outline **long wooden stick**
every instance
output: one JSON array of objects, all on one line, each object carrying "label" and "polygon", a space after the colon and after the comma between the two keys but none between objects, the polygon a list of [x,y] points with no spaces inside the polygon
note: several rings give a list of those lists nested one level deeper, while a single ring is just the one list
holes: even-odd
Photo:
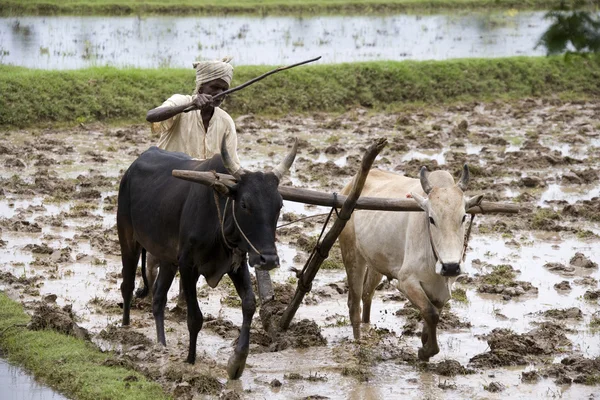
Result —
[{"label": "long wooden stick", "polygon": [[[331,194],[308,189],[280,186],[278,189],[284,200],[322,206],[333,207],[342,207],[348,196],[340,195],[335,196]],[[422,210],[413,199],[393,198],[360,197],[356,202],[355,209],[359,210],[403,211],[418,212]],[[202,172],[183,170],[173,170],[173,176],[183,179],[192,181],[212,184],[217,180],[228,184],[231,186],[236,183],[235,178],[231,175],[208,172]],[[471,214],[481,214],[498,213],[515,214],[519,212],[518,205],[505,203],[482,201],[480,206],[470,208],[467,212]]]},{"label": "long wooden stick", "polygon": [[[307,60],[301,62],[286,66],[279,67],[273,70],[261,75],[233,88],[229,89],[214,96],[213,95],[213,100],[217,99],[240,90],[271,75],[284,70],[290,69],[294,67],[313,62],[319,60],[321,56],[315,58]],[[183,111],[186,113],[195,109],[195,106],[190,106]]]},{"label": "long wooden stick", "polygon": [[363,158],[360,169],[349,194],[346,199],[332,227],[327,233],[321,243],[317,243],[316,248],[308,263],[298,278],[298,285],[294,296],[290,303],[284,312],[279,322],[280,329],[284,330],[288,329],[289,325],[301,303],[304,297],[310,290],[313,281],[322,263],[328,256],[331,248],[344,228],[353,211],[358,200],[372,165],[376,157],[387,143],[386,138],[379,139],[368,148]]}]

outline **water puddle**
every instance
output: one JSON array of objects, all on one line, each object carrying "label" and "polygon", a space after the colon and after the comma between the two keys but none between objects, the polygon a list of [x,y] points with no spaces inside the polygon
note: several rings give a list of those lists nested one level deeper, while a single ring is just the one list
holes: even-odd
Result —
[{"label": "water puddle", "polygon": [[561,201],[565,201],[570,204],[573,204],[579,201],[588,200],[600,196],[600,186],[592,186],[586,187],[582,190],[581,185],[575,186],[565,186],[558,184],[550,184],[546,190],[542,194],[538,203],[539,206],[545,206],[548,202]]},{"label": "water puddle", "polygon": [[219,58],[226,54],[233,56],[236,65],[283,64],[322,55],[324,63],[334,63],[379,60],[437,60],[474,57],[481,58],[523,55],[543,55],[545,50],[533,48],[550,22],[543,19],[545,12],[511,12],[474,12],[458,15],[321,16],[297,17],[262,17],[240,16],[196,17],[79,17],[73,16],[0,18],[0,62],[33,68],[52,69],[70,69],[104,65],[147,68],[166,67],[190,68],[193,60]]},{"label": "water puddle", "polygon": [[51,389],[38,383],[21,369],[10,364],[0,357],[0,384],[1,390],[0,397],[4,400],[65,400],[67,398],[55,392]]},{"label": "water puddle", "polygon": [[[267,352],[252,344],[247,368],[239,382],[227,382],[227,387],[249,397],[282,399],[320,395],[332,398],[374,399],[397,398],[506,398],[527,399],[535,397],[587,398],[594,388],[576,384],[566,387],[556,385],[553,379],[543,379],[534,384],[522,384],[520,376],[523,371],[544,369],[542,365],[483,369],[472,375],[444,377],[395,359],[381,360],[367,366],[370,379],[366,383],[343,371],[362,349],[353,342],[349,323],[344,269],[321,269],[313,283],[313,289],[297,312],[295,321],[307,318],[317,323],[328,342],[326,346]],[[597,262],[600,258],[598,238],[579,238],[568,231],[536,232],[524,228],[505,235],[473,233],[465,266],[470,277],[490,271],[486,264],[509,264],[518,271],[517,280],[530,282],[539,292],[505,300],[501,295],[480,293],[476,284],[456,284],[466,292],[467,302],[450,301],[450,310],[460,321],[472,323],[471,328],[452,328],[439,331],[440,354],[430,361],[438,362],[448,358],[466,365],[473,356],[488,351],[488,343],[479,337],[497,328],[507,328],[519,333],[528,332],[546,319],[537,313],[552,309],[579,308],[584,316],[579,320],[564,323],[574,331],[564,331],[574,345],[572,351],[554,356],[556,361],[573,354],[592,358],[600,356],[600,335],[589,326],[592,316],[598,309],[597,303],[583,298],[587,290],[597,290],[597,283],[583,287],[575,281],[585,277],[600,278],[600,270],[578,268],[571,274],[558,274],[543,267],[548,262],[568,264],[577,251]],[[6,188],[7,195],[0,198],[0,216],[13,219],[21,213],[28,222],[44,216],[64,216],[64,226],[41,223],[42,232],[17,232],[3,226],[0,250],[1,270],[19,277],[40,276],[42,285],[27,288],[27,293],[11,293],[25,302],[56,293],[58,306],[71,304],[80,324],[96,336],[94,341],[104,347],[127,352],[125,345],[110,343],[97,338],[97,334],[111,324],[119,325],[121,317],[119,288],[121,263],[115,248],[98,246],[98,240],[114,237],[115,209],[105,209],[105,198],[117,194],[113,184],[98,188],[100,195],[89,201],[91,214],[81,218],[65,216],[85,201],[79,200],[55,203],[47,196],[21,196]],[[368,137],[340,130],[346,140],[337,144],[345,149],[338,154],[324,154],[331,144],[326,135],[308,133],[324,121],[307,120],[299,137],[306,141],[288,179],[296,186],[315,188],[332,194],[351,179],[351,175],[337,176],[340,167],[355,168],[366,143],[391,129],[397,116],[384,115],[366,121],[375,126]],[[472,157],[479,153],[493,169],[500,165],[502,173],[489,177],[487,190],[494,191],[498,180],[512,182],[523,173],[538,173],[537,166],[502,165],[504,146],[478,141],[459,148],[389,152],[384,156],[390,161],[382,168],[407,165],[414,159],[434,159],[447,165],[455,163],[458,153]],[[51,138],[73,136],[76,152],[68,156],[55,155],[58,178],[103,174],[113,178],[136,157],[131,150],[141,150],[149,144],[136,140],[135,145],[121,146],[117,152],[103,152],[107,162],[91,162],[86,159],[88,132],[48,133]],[[392,286],[377,292],[372,305],[371,326],[392,332],[385,337],[395,346],[416,353],[421,340],[410,332],[404,333],[407,317],[395,315],[407,302],[397,299],[397,290]],[[287,127],[300,125],[291,119],[264,133],[245,132],[240,138],[249,148],[244,151],[243,167],[260,171],[280,161],[287,148]],[[273,282],[295,288],[295,275],[289,268],[301,268],[308,254],[293,242],[319,235],[321,222],[306,226],[301,221],[296,232],[279,235],[277,245],[282,266],[271,273]],[[551,186],[543,190],[500,185],[498,192],[513,197],[526,190],[533,197],[525,205],[529,207],[552,200],[576,201],[598,195],[598,186],[592,185]],[[223,300],[235,297],[226,283],[210,290],[202,278],[198,286],[200,308],[204,314],[229,320],[238,327],[242,321],[241,310]],[[207,326],[201,331],[198,343],[198,355],[207,358],[219,377],[223,377],[233,338],[221,336]],[[148,352],[162,352],[171,365],[182,365],[188,338],[186,322],[167,312],[167,350],[159,350],[150,345]],[[132,310],[132,331],[143,334],[151,343],[155,343],[155,325],[147,305]],[[56,255],[35,254],[24,246],[46,244],[54,249],[70,248],[70,260],[55,264],[44,264]],[[292,213],[297,216],[327,213],[330,209],[285,201],[281,215]],[[501,128],[508,125],[516,143],[530,127],[499,116]],[[103,149],[116,140],[109,133],[93,135],[95,145]],[[498,394],[485,392],[483,387],[492,381],[502,382],[506,389]],[[566,223],[599,232],[597,222],[580,220]],[[476,223],[489,226],[490,221],[511,222],[507,217],[479,216]],[[176,279],[168,295],[168,308],[174,307],[179,288]],[[37,174],[34,167],[16,171],[31,182]],[[286,378],[291,372],[307,377],[317,375],[325,379],[297,380]],[[557,291],[553,285],[566,280],[571,283],[571,291]],[[544,169],[552,176],[563,173],[563,166]],[[439,135],[451,132],[453,122],[447,122]],[[146,128],[139,128],[137,140],[146,137]],[[597,163],[587,161],[582,167],[597,169]],[[575,147],[559,146],[564,152],[573,154]],[[327,179],[319,180],[310,175],[313,170]],[[275,378],[284,384],[278,388],[270,386]],[[0,290],[14,290],[10,285],[1,283]],[[407,148],[419,148],[416,142],[407,142]],[[334,181],[338,186],[326,187],[327,181]],[[438,119],[451,120],[445,114]],[[258,326],[258,314],[253,324]]]}]

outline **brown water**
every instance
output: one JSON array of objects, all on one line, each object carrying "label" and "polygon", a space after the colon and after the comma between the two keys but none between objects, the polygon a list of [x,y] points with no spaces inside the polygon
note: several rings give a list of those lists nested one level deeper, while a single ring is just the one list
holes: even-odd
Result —
[{"label": "brown water", "polygon": [[[342,168],[356,168],[356,157],[375,136],[387,135],[391,146],[402,141],[408,145],[406,150],[385,150],[375,164],[384,169],[404,169],[413,174],[418,165],[437,161],[445,168],[461,168],[457,155],[472,156],[469,163],[491,171],[489,177],[478,173],[473,180],[486,179],[485,192],[506,202],[525,192],[533,197],[522,204],[526,207],[542,206],[560,210],[560,200],[578,204],[596,194],[600,186],[597,179],[588,184],[567,184],[560,179],[566,171],[599,170],[598,151],[597,103],[530,105],[526,102],[513,105],[500,104],[389,115],[365,115],[360,109],[342,116],[289,117],[275,121],[250,117],[238,120],[244,167],[257,170],[277,162],[286,150],[285,139],[293,135],[305,140],[289,180],[296,185],[319,188],[329,192],[336,191],[351,178],[329,166],[319,173],[327,160]],[[39,132],[32,144],[30,132],[15,131],[0,141],[29,149],[18,154],[28,165],[23,169],[5,168],[0,175],[6,178],[16,173],[32,183],[41,168],[32,167],[41,153],[53,159],[57,179],[102,175],[113,181],[111,187],[100,188],[101,197],[84,202],[96,207],[87,218],[67,216],[82,200],[51,202],[47,195],[20,195],[8,189],[0,201],[0,215],[8,219],[20,214],[31,223],[44,216],[64,216],[64,226],[57,227],[41,221],[42,233],[13,232],[2,224],[1,270],[17,276],[41,276],[43,284],[34,292],[24,292],[0,281],[0,289],[25,301],[56,293],[58,305],[72,304],[83,326],[96,335],[110,324],[120,324],[119,255],[98,248],[93,239],[75,237],[85,228],[93,225],[92,236],[115,226],[114,210],[104,210],[106,196],[114,196],[119,170],[128,166],[138,152],[153,143],[145,127],[112,128],[92,126],[74,129]],[[296,320],[306,318],[316,321],[328,342],[327,346],[264,352],[253,343],[246,370],[239,382],[227,382],[224,367],[232,350],[232,337],[224,338],[206,327],[199,335],[197,364],[188,371],[211,371],[226,387],[248,398],[301,398],[318,395],[334,399],[441,398],[555,398],[582,399],[599,392],[597,387],[578,384],[558,385],[550,377],[533,384],[521,383],[521,372],[543,368],[543,364],[479,369],[475,374],[444,377],[391,357],[376,361],[366,367],[370,375],[366,382],[344,374],[345,368],[357,366],[357,356],[365,347],[352,342],[345,296],[330,288],[331,283],[343,288],[344,270],[321,270],[314,281],[313,290],[297,313]],[[583,238],[568,230],[533,230],[527,226],[527,211],[518,216],[478,216],[467,256],[467,273],[472,276],[485,270],[481,263],[510,264],[519,272],[516,279],[531,283],[539,292],[505,300],[499,295],[479,293],[476,285],[456,284],[466,290],[467,304],[451,300],[451,310],[462,322],[471,322],[471,328],[455,328],[439,331],[440,352],[431,362],[452,359],[466,366],[472,357],[488,350],[488,343],[480,337],[496,328],[508,328],[523,334],[545,320],[538,311],[578,307],[584,318],[564,322],[572,348],[549,358],[556,363],[569,354],[593,358],[600,356],[600,335],[590,324],[599,302],[584,300],[585,291],[598,289],[598,281],[586,287],[574,283],[581,277],[600,278],[599,270],[578,268],[568,275],[551,272],[542,265],[551,262],[567,263],[577,251],[594,261],[600,261],[600,241],[597,237]],[[141,365],[182,366],[188,340],[186,322],[167,314],[167,350],[154,346],[131,350],[132,343],[112,343],[95,337],[96,344],[138,357]],[[406,303],[393,297],[397,291],[389,287],[377,293],[372,306],[372,327],[392,331],[373,351],[386,346],[415,353],[420,341],[417,336],[403,334],[406,317],[394,315]],[[201,278],[199,303],[203,312],[241,325],[241,310],[220,302],[229,295],[225,285],[210,290]],[[282,264],[272,275],[274,282],[285,283],[293,276],[289,267],[301,267],[306,254],[292,243],[298,239],[293,235],[282,235],[277,242]],[[547,147],[527,154],[520,163],[506,164],[501,175],[493,168],[512,152],[525,151],[532,128],[542,132],[534,141]],[[38,261],[53,259],[56,255],[37,255],[23,248],[28,244],[46,244],[54,249],[71,248],[71,260],[45,266]],[[155,341],[154,324],[148,308],[132,310],[132,329]],[[537,151],[557,158],[557,153],[577,158],[582,163],[544,168],[527,163]],[[549,184],[541,188],[522,188],[516,183],[522,175],[541,174]],[[563,219],[561,225],[600,234],[599,222]],[[34,149],[43,138],[75,147],[73,152]],[[286,202],[283,211],[309,215],[328,210]],[[512,232],[492,233],[484,229],[497,221],[517,224]],[[468,119],[470,134],[461,139],[467,146],[456,147],[457,124]],[[493,145],[478,135],[490,134],[507,139],[507,145]],[[505,385],[501,393],[490,393],[483,388],[493,381]],[[310,236],[319,232],[319,224],[302,228],[300,233]],[[553,286],[564,280],[571,282],[571,291],[557,291]],[[168,307],[174,307],[178,284],[172,285]],[[91,161],[90,149],[104,157],[104,162]],[[319,379],[289,379],[290,372]],[[405,117],[413,118],[408,128],[398,128]],[[567,146],[561,143],[571,135],[580,138]],[[324,151],[334,145],[344,148],[341,152]],[[426,149],[434,141],[440,140],[440,148]],[[270,386],[274,378],[284,383],[281,387]],[[13,155],[0,155],[3,164]],[[169,391],[174,384],[161,381]],[[120,138],[118,130],[130,132]],[[516,119],[517,110],[526,114]],[[149,353],[159,358],[150,361]]]}]

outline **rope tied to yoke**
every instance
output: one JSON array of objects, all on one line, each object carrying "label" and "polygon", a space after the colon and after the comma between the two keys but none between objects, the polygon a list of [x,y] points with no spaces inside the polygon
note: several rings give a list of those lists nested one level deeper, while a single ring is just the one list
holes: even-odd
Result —
[{"label": "rope tied to yoke", "polygon": [[[216,188],[218,180],[218,176],[215,172],[216,181],[210,186],[213,190],[213,194],[217,211],[217,215],[220,222],[220,229],[223,240],[225,245],[230,251],[240,250],[235,246],[230,245],[225,235],[224,227],[225,219],[230,198],[228,195],[226,198],[226,200],[222,215],[219,205],[219,197],[218,192],[220,191]],[[240,234],[248,244],[253,251],[260,256],[262,255],[260,251],[256,248],[245,234],[241,228],[237,220],[235,213],[235,200],[231,200],[232,204],[232,214],[235,226]]]},{"label": "rope tied to yoke", "polygon": [[[465,237],[463,249],[462,262],[464,262],[466,258],[466,253],[472,227],[475,217],[475,213],[472,213],[471,216],[470,221]],[[478,205],[477,203],[476,208],[477,206],[482,214],[484,213],[484,210],[479,203]]]}]

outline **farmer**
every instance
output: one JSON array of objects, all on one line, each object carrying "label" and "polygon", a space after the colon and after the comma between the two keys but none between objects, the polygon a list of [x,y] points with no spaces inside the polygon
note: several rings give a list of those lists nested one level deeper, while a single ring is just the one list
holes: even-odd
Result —
[{"label": "farmer", "polygon": [[[226,148],[239,169],[240,164],[237,154],[237,139],[235,126],[233,120],[225,111],[218,107],[224,98],[219,98],[213,102],[212,97],[228,89],[233,75],[233,68],[229,62],[231,58],[227,57],[221,60],[198,62],[193,63],[196,73],[196,86],[192,96],[177,94],[173,95],[160,106],[148,111],[146,119],[152,123],[152,132],[160,134],[160,138],[157,145],[159,148],[171,151],[183,152],[195,158],[206,159],[220,153],[220,148],[223,137],[226,136]],[[194,110],[187,113],[182,112],[190,106],[195,106]]]},{"label": "farmer", "polygon": [[[196,73],[196,85],[192,96],[176,94],[167,99],[161,106],[148,111],[146,119],[152,123],[152,133],[161,134],[157,146],[168,151],[182,152],[199,159],[207,159],[216,154],[220,154],[220,147],[224,136],[226,148],[231,157],[236,169],[241,168],[237,152],[237,137],[234,122],[227,112],[218,107],[222,103],[223,97],[213,101],[214,96],[228,89],[233,75],[233,68],[230,63],[231,57],[226,57],[220,60],[197,62],[193,63]],[[147,275],[150,289],[152,289],[158,270],[159,261],[148,252],[147,263]],[[184,308],[186,303],[180,282],[180,290],[177,307]],[[185,114],[184,110],[191,106],[195,108]]]}]

